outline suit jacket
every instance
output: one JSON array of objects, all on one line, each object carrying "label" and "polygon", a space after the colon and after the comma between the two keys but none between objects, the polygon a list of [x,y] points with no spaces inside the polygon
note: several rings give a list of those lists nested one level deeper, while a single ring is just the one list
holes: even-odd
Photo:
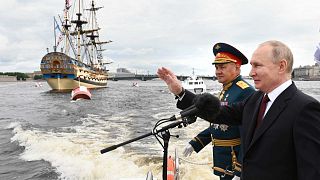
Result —
[{"label": "suit jacket", "polygon": [[[222,106],[219,114],[213,123],[238,124],[242,124],[242,133],[241,137],[243,152],[243,161],[241,178],[245,180],[314,180],[320,178],[320,103],[316,100],[297,89],[294,83],[284,90],[275,100],[265,116],[261,125],[256,129],[256,121],[260,103],[264,94],[259,91],[251,95],[246,101],[228,106]],[[194,96],[187,93],[180,103],[176,106],[181,107],[189,106]]]}]

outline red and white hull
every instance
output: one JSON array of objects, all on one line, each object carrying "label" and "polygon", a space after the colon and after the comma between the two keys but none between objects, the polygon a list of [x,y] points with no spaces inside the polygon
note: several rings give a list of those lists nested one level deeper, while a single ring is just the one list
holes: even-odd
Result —
[{"label": "red and white hull", "polygon": [[72,100],[83,99],[89,99],[90,101],[91,97],[91,94],[87,87],[83,86],[79,86],[81,87],[78,87],[72,90],[71,94],[71,98]]}]

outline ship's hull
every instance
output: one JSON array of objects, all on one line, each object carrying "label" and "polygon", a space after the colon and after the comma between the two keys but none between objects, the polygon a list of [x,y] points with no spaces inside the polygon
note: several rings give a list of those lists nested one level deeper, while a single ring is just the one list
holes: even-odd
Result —
[{"label": "ship's hull", "polygon": [[84,86],[88,88],[89,89],[101,88],[105,88],[107,85],[107,83],[103,83],[95,84],[91,82],[81,82],[81,79],[79,85],[79,81],[75,79],[71,79],[63,78],[65,79],[55,78],[47,78],[46,80],[50,87],[54,90],[62,90],[60,91],[68,90],[72,90],[80,86]]},{"label": "ship's hull", "polygon": [[40,68],[44,78],[52,89],[57,91],[61,91],[72,90],[77,87],[84,86],[90,89],[103,88],[107,86],[107,71],[103,69],[95,68],[83,63],[76,60],[70,57],[63,53],[56,52],[52,52],[45,55],[42,59],[41,64],[41,68]]}]

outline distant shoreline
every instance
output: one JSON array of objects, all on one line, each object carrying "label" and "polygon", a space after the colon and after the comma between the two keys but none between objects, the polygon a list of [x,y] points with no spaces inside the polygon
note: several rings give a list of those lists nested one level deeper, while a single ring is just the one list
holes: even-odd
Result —
[{"label": "distant shoreline", "polygon": [[320,78],[292,78],[293,81],[320,81]]}]

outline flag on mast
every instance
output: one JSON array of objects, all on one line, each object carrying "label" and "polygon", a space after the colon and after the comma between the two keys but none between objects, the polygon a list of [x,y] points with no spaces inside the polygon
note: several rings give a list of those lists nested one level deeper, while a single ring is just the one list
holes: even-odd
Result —
[{"label": "flag on mast", "polygon": [[61,29],[57,21],[56,20],[55,16],[54,19],[54,30],[59,30],[60,33],[62,33]]},{"label": "flag on mast", "polygon": [[55,17],[54,18],[54,30],[56,35],[56,30],[58,30],[59,36],[58,35],[58,40],[56,44],[57,47],[63,39],[63,33]]},{"label": "flag on mast", "polygon": [[70,3],[71,5],[70,1],[72,0],[66,0],[66,7],[67,11],[71,6]]}]

